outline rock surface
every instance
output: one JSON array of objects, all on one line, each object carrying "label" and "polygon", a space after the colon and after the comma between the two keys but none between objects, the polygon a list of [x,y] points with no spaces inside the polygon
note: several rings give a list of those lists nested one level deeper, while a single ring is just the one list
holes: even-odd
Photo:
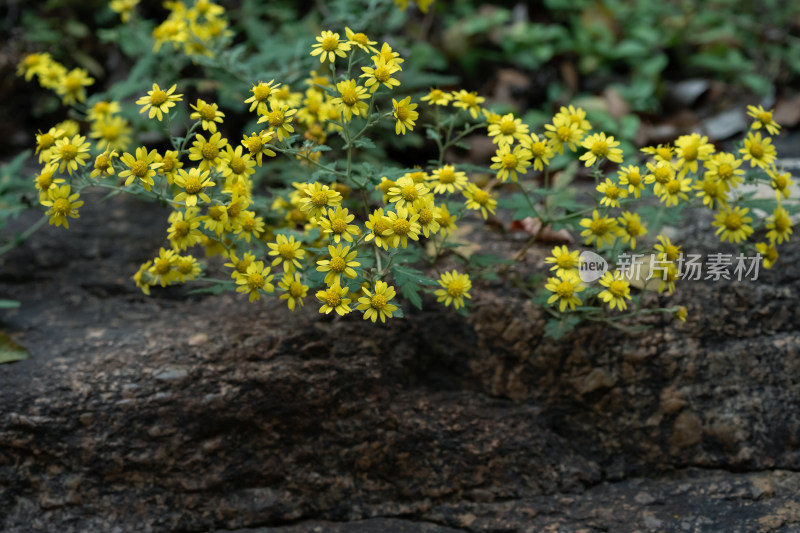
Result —
[{"label": "rock surface", "polygon": [[[22,308],[0,314],[0,327],[32,352],[29,360],[0,367],[0,526],[6,531],[188,531],[318,532],[712,531],[800,531],[800,250],[790,244],[778,265],[754,282],[688,282],[662,304],[687,304],[691,318],[682,326],[661,314],[648,316],[649,330],[633,333],[597,324],[583,325],[557,342],[543,337],[547,313],[503,284],[476,286],[472,313],[466,318],[426,302],[425,311],[406,310],[407,317],[379,328],[356,317],[320,318],[313,303],[294,316],[273,299],[253,305],[234,295],[187,295],[182,288],[167,288],[144,298],[128,278],[162,243],[165,213],[119,197],[99,209],[88,206],[68,232],[48,227],[0,262],[0,295],[22,301]],[[698,238],[685,248],[712,246]],[[498,239],[510,251],[518,244]]]}]

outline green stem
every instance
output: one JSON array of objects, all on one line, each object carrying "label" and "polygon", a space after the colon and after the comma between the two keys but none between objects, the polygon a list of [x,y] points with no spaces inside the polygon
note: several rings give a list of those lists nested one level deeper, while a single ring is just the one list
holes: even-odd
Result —
[{"label": "green stem", "polygon": [[0,248],[0,254],[1,256],[22,243],[34,233],[40,229],[49,219],[49,215],[43,215],[42,217],[32,224],[24,231],[20,234],[14,237],[7,243]]}]

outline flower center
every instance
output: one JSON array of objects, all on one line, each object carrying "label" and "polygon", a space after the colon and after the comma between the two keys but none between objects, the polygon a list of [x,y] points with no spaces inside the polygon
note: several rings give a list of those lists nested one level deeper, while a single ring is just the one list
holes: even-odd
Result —
[{"label": "flower center", "polygon": [[764,111],[758,115],[758,120],[763,124],[768,124],[772,122],[772,113],[769,111]]},{"label": "flower center", "polygon": [[439,181],[442,183],[447,184],[455,182],[455,173],[452,169],[448,168],[443,168],[439,174]]},{"label": "flower center", "polygon": [[266,100],[270,95],[272,91],[271,86],[261,84],[252,89],[252,91],[256,100],[262,102]]},{"label": "flower center", "polygon": [[341,234],[345,232],[347,228],[347,223],[345,220],[336,218],[331,221],[331,227],[333,232],[337,234]]},{"label": "flower center", "polygon": [[620,194],[620,189],[614,185],[610,185],[612,186],[607,187],[605,191],[605,196],[608,198],[613,200],[618,198]]},{"label": "flower center", "polygon": [[627,232],[630,236],[635,237],[640,235],[642,231],[642,227],[640,223],[635,220],[631,220],[627,226]]},{"label": "flower center", "polygon": [[517,164],[517,157],[513,153],[509,153],[502,156],[501,163],[502,167],[507,170],[511,170],[516,168]]},{"label": "flower center", "polygon": [[240,260],[236,264],[236,269],[239,273],[244,274],[252,263],[252,261],[248,258]]},{"label": "flower center", "polygon": [[501,134],[506,135],[513,135],[516,131],[516,125],[514,121],[506,119],[501,122],[500,126],[500,130]]},{"label": "flower center", "polygon": [[480,205],[484,205],[488,202],[489,198],[489,194],[485,191],[479,189],[474,192],[473,197],[474,201]]},{"label": "flower center", "polygon": [[175,160],[171,157],[166,156],[168,157],[164,157],[162,161],[162,165],[161,169],[165,172],[170,172],[174,170],[175,168]]},{"label": "flower center", "polygon": [[180,221],[174,224],[174,232],[177,238],[182,238],[189,234],[189,224],[184,221]]},{"label": "flower center", "polygon": [[732,166],[726,163],[722,163],[724,164],[719,165],[717,173],[719,178],[722,180],[726,180],[732,177],[733,173],[733,169]]},{"label": "flower center", "polygon": [[341,92],[342,98],[343,103],[349,106],[353,106],[357,103],[358,99],[356,91],[354,88],[348,87]]},{"label": "flower center", "polygon": [[194,262],[190,259],[182,259],[177,266],[177,270],[182,274],[187,275],[191,273],[194,267]]},{"label": "flower center", "polygon": [[285,116],[283,111],[279,109],[271,111],[267,116],[270,126],[277,127],[282,126],[285,120]]},{"label": "flower center", "polygon": [[556,260],[556,264],[559,268],[568,270],[574,268],[574,261],[571,255],[567,254],[563,254],[558,256]]},{"label": "flower center", "polygon": [[291,260],[295,258],[295,249],[293,245],[288,243],[284,243],[279,246],[279,254],[283,260]]},{"label": "flower center", "polygon": [[572,129],[567,126],[560,126],[556,131],[556,136],[560,141],[565,142],[569,141],[572,136]]},{"label": "flower center", "polygon": [[636,187],[640,185],[641,183],[641,175],[637,172],[632,172],[628,174],[627,179],[628,183]]},{"label": "flower center", "polygon": [[219,206],[215,205],[208,208],[208,217],[216,221],[220,221],[222,217],[225,213],[224,209]]},{"label": "flower center", "polygon": [[447,290],[448,295],[454,298],[458,298],[462,296],[464,292],[464,288],[462,282],[457,280],[454,280],[449,283]]},{"label": "flower center", "polygon": [[395,114],[396,118],[400,121],[403,122],[407,120],[409,116],[409,110],[406,106],[401,106],[396,109]]},{"label": "flower center", "polygon": [[725,225],[728,230],[734,231],[740,229],[742,226],[742,220],[740,215],[735,212],[731,212],[726,216],[725,221]]},{"label": "flower center", "polygon": [[681,187],[680,181],[678,180],[673,179],[666,184],[666,189],[669,194],[674,195],[678,193],[680,191]]},{"label": "flower center", "polygon": [[188,195],[194,195],[200,192],[202,188],[202,185],[199,178],[194,176],[190,176],[186,180],[184,188]]},{"label": "flower center", "polygon": [[328,201],[328,195],[323,191],[317,191],[311,196],[311,200],[312,204],[316,207],[322,207],[326,205]]},{"label": "flower center", "polygon": [[150,99],[151,105],[156,107],[160,106],[168,100],[167,93],[159,89],[152,92]]},{"label": "flower center", "polygon": [[141,178],[147,174],[148,170],[148,165],[146,161],[137,160],[131,167],[131,171],[136,177]]},{"label": "flower center", "polygon": [[353,35],[352,40],[357,43],[361,45],[367,45],[368,43],[368,37],[363,33],[357,33]]},{"label": "flower center", "polygon": [[608,144],[604,141],[595,141],[592,146],[591,151],[593,154],[599,157],[604,157],[608,155],[609,151]]},{"label": "flower center", "polygon": [[339,273],[343,272],[346,268],[346,261],[341,257],[336,256],[331,258],[330,263],[330,267],[333,272]]},{"label": "flower center", "polygon": [[205,160],[212,161],[217,158],[219,153],[219,149],[215,145],[210,143],[207,143],[202,146],[201,153]]},{"label": "flower center", "polygon": [[790,220],[786,217],[780,216],[775,218],[775,228],[778,232],[782,233],[786,231],[790,226]]},{"label": "flower center", "polygon": [[531,149],[532,154],[537,158],[540,158],[546,154],[547,148],[545,143],[540,141],[532,144]]},{"label": "flower center", "polygon": [[199,113],[202,118],[207,121],[213,121],[216,117],[216,111],[214,107],[210,105],[206,105],[200,109]]},{"label": "flower center", "polygon": [[572,297],[574,293],[574,287],[572,283],[566,280],[560,282],[556,288],[556,294],[560,297],[558,298],[567,299]]},{"label": "flower center", "polygon": [[682,152],[683,158],[687,161],[693,161],[697,159],[698,155],[698,150],[696,145],[689,145],[684,148]]},{"label": "flower center", "polygon": [[66,215],[70,210],[71,206],[69,201],[65,198],[59,198],[54,201],[52,208],[54,213],[58,215]]},{"label": "flower center", "polygon": [[249,288],[255,290],[263,288],[265,282],[264,277],[259,273],[255,272],[249,274],[247,279]]},{"label": "flower center", "polygon": [[608,225],[607,221],[603,218],[599,219],[592,220],[590,227],[591,232],[595,235],[602,236],[608,232]]},{"label": "flower center", "polygon": [[381,235],[391,227],[385,220],[381,218],[376,221],[373,226],[373,233],[377,235]]},{"label": "flower center", "polygon": [[418,198],[418,193],[417,188],[413,185],[405,185],[401,190],[401,195],[404,200],[408,202],[412,202]]},{"label": "flower center", "polygon": [[627,287],[626,283],[621,280],[615,280],[610,283],[608,288],[609,292],[616,297],[623,297],[627,291]]},{"label": "flower center", "polygon": [[50,133],[46,133],[39,136],[38,144],[40,148],[44,148],[45,149],[51,147],[55,141],[55,139]]},{"label": "flower center", "polygon": [[423,208],[418,213],[420,222],[426,225],[433,221],[434,215],[432,211],[428,208]]},{"label": "flower center", "polygon": [[103,138],[109,141],[113,141],[117,139],[119,135],[119,129],[114,125],[105,125],[102,129],[101,133]]},{"label": "flower center", "polygon": [[77,147],[71,144],[66,144],[60,147],[60,151],[61,159],[66,161],[70,161],[74,159],[77,155]]},{"label": "flower center", "polygon": [[72,76],[68,76],[65,80],[65,87],[69,93],[73,93],[77,91],[81,88],[81,81],[79,78]]},{"label": "flower center", "polygon": [[170,261],[167,259],[163,259],[159,258],[155,263],[154,267],[157,274],[162,275],[167,274],[170,269]]},{"label": "flower center", "polygon": [[665,167],[657,167],[654,172],[655,181],[659,183],[664,184],[668,182],[671,178],[671,173],[669,169]]},{"label": "flower center", "polygon": [[52,174],[43,173],[37,177],[37,184],[38,188],[42,191],[47,191],[51,186],[53,182],[52,178]]},{"label": "flower center", "polygon": [[656,155],[662,159],[663,160],[670,160],[672,157],[672,152],[670,148],[666,147],[661,147],[656,150]]},{"label": "flower center", "polygon": [[385,82],[391,78],[391,72],[385,67],[381,66],[375,70],[373,75],[378,82]]},{"label": "flower center", "polygon": [[300,282],[294,281],[290,284],[289,292],[292,297],[297,298],[301,297],[303,292],[303,286]]},{"label": "flower center", "polygon": [[470,107],[478,105],[477,104],[476,95],[471,94],[467,94],[460,97],[461,101],[465,104]]},{"label": "flower center", "polygon": [[400,235],[406,235],[410,230],[410,225],[409,221],[403,218],[399,218],[393,222],[392,228],[395,234]]},{"label": "flower center", "polygon": [[380,294],[374,294],[371,299],[371,307],[375,309],[380,310],[386,306],[387,302],[386,298]]},{"label": "flower center", "polygon": [[331,35],[327,35],[329,36],[324,37],[321,43],[321,48],[327,52],[335,51],[339,45],[339,39]]},{"label": "flower center", "polygon": [[761,159],[764,154],[764,150],[763,146],[759,143],[753,143],[750,148],[750,153],[753,158],[757,159]]},{"label": "flower center", "polygon": [[233,158],[231,164],[231,168],[235,174],[243,174],[246,170],[246,166],[245,161],[241,158]]},{"label": "flower center", "polygon": [[109,157],[105,154],[100,154],[97,158],[95,162],[95,168],[99,170],[104,171],[108,169],[110,165]]}]

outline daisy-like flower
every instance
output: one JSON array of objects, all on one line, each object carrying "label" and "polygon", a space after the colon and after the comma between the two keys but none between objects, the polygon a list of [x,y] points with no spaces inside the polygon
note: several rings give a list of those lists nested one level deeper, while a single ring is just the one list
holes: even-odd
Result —
[{"label": "daisy-like flower", "polygon": [[630,243],[631,250],[636,248],[636,239],[643,236],[647,233],[647,228],[643,225],[639,215],[625,210],[617,220],[619,229],[618,234],[624,244]]},{"label": "daisy-like flower", "polygon": [[240,217],[238,217],[233,226],[233,232],[239,239],[243,239],[249,243],[252,238],[258,239],[265,229],[265,223],[262,217],[256,216],[256,212],[246,210],[242,212]]},{"label": "daisy-like flower", "polygon": [[349,223],[354,220],[355,215],[349,213],[348,209],[338,206],[334,209],[327,209],[327,217],[322,217],[318,220],[323,232],[330,235],[333,239],[335,243],[338,243],[343,239],[348,242],[353,242],[353,238],[359,234],[359,226]]},{"label": "daisy-like flower", "polygon": [[656,162],[671,162],[674,154],[674,148],[668,144],[663,145],[659,144],[656,146],[651,146],[645,147],[641,149],[643,153],[651,154]]},{"label": "daisy-like flower", "polygon": [[95,80],[88,76],[88,71],[81,68],[74,68],[63,77],[60,84],[56,86],[56,93],[62,97],[62,101],[64,105],[71,105],[76,103],[85,101],[86,97],[85,87],[93,84]]},{"label": "daisy-like flower", "polygon": [[184,283],[189,280],[196,279],[200,274],[202,269],[197,259],[192,256],[189,255],[185,256],[179,256],[175,265],[175,270],[177,281]]},{"label": "daisy-like flower", "polygon": [[787,199],[790,195],[790,188],[794,185],[794,181],[791,178],[791,173],[784,171],[778,171],[774,166],[766,171],[771,179],[771,186],[776,192],[776,197],[779,202],[782,197]]},{"label": "daisy-like flower", "polygon": [[488,136],[492,138],[492,142],[502,146],[512,144],[516,141],[522,141],[525,137],[529,137],[528,132],[529,128],[527,124],[523,124],[521,118],[515,118],[512,113],[502,116],[499,122],[489,124],[488,129]]},{"label": "daisy-like flower", "polygon": [[445,92],[440,89],[436,88],[431,88],[428,94],[420,99],[422,101],[427,103],[430,105],[447,106],[453,99],[453,94]]},{"label": "daisy-like flower", "polygon": [[581,141],[585,134],[576,124],[561,118],[557,114],[552,124],[545,124],[546,131],[544,135],[551,140],[551,145],[557,154],[563,154],[564,144],[573,152],[577,151],[577,146]]},{"label": "daisy-like flower", "polygon": [[341,204],[342,196],[338,191],[333,190],[327,185],[323,185],[317,182],[315,182],[301,189],[304,195],[302,199],[301,210],[307,213],[310,219],[319,218],[326,216],[328,208],[335,207]]},{"label": "daisy-like flower", "polygon": [[660,242],[654,246],[655,250],[659,252],[658,257],[659,261],[665,261],[674,262],[679,258],[682,252],[681,247],[673,244],[669,238],[659,234],[656,239]]},{"label": "daisy-like flower", "polygon": [[581,145],[589,151],[585,154],[581,155],[579,159],[584,161],[587,167],[594,165],[599,160],[605,158],[615,163],[622,163],[623,159],[623,153],[621,149],[616,148],[620,143],[614,140],[614,136],[607,136],[602,132],[585,137]]},{"label": "daisy-like flower", "polygon": [[777,156],[776,149],[772,142],[771,138],[765,136],[762,141],[760,132],[749,132],[744,142],[745,146],[738,151],[743,155],[743,159],[750,162],[751,167],[758,167],[765,169],[772,165]]},{"label": "daisy-like flower", "polygon": [[262,130],[260,133],[253,132],[250,136],[243,136],[242,144],[248,151],[250,155],[257,163],[259,167],[262,165],[263,154],[273,158],[277,155],[273,150],[269,149],[269,143],[274,136],[274,132]]},{"label": "daisy-like flower", "polygon": [[329,286],[341,283],[341,275],[351,279],[356,279],[357,273],[353,267],[359,267],[360,263],[356,261],[357,253],[356,249],[351,251],[350,247],[340,244],[336,246],[329,245],[328,250],[330,255],[330,259],[322,259],[317,261],[317,271],[326,272],[325,283]]},{"label": "daisy-like flower", "polygon": [[556,277],[548,278],[545,289],[553,293],[546,302],[551,305],[558,302],[560,311],[564,312],[568,306],[571,310],[575,310],[576,306],[582,305],[582,300],[575,294],[586,289],[577,274],[568,272]]},{"label": "daisy-like flower", "polygon": [[647,167],[650,173],[646,175],[644,179],[647,184],[655,183],[654,188],[654,193],[658,196],[662,195],[663,193],[664,186],[675,177],[676,171],[674,164],[670,162],[661,161],[654,163],[648,162]]},{"label": "daisy-like flower", "polygon": [[407,209],[419,198],[429,194],[430,190],[423,183],[416,183],[410,176],[403,176],[397,180],[395,186],[389,189],[388,195],[390,203],[396,203],[397,207],[401,208],[405,207]]},{"label": "daisy-like flower", "polygon": [[216,133],[217,129],[216,123],[222,123],[225,116],[223,112],[219,111],[217,103],[208,103],[201,99],[198,99],[196,105],[190,105],[190,107],[196,111],[190,114],[190,119],[200,120],[202,128],[212,133]]},{"label": "daisy-like flower", "polygon": [[150,287],[156,283],[157,281],[154,276],[149,272],[152,264],[152,260],[150,260],[141,265],[139,269],[132,277],[137,287],[146,295],[150,296]]},{"label": "daisy-like flower", "polygon": [[141,105],[140,114],[149,110],[148,117],[150,119],[156,117],[160,122],[163,118],[163,113],[169,113],[170,108],[175,106],[175,102],[182,101],[182,94],[174,94],[177,87],[176,83],[166,91],[162,90],[158,85],[154,83],[151,91],[148,91],[147,96],[140,97],[136,102],[137,105]]},{"label": "daisy-like flower", "polygon": [[452,106],[468,111],[473,119],[477,119],[481,109],[480,105],[485,101],[485,97],[478,96],[476,92],[468,92],[462,89],[457,92],[452,92],[453,101]]},{"label": "daisy-like flower", "polygon": [[212,205],[209,206],[206,214],[202,218],[205,229],[212,231],[219,236],[225,231],[228,224],[228,215],[227,210],[224,205]]},{"label": "daisy-like flower", "polygon": [[270,267],[266,267],[262,261],[256,261],[249,265],[244,273],[240,275],[236,278],[237,290],[239,292],[249,294],[249,301],[259,300],[261,291],[269,293],[274,292],[274,286],[271,282],[274,276],[270,274]]},{"label": "daisy-like flower", "polygon": [[[268,123],[270,128],[274,128],[278,141],[282,141],[284,138],[288,138],[295,130],[292,124],[293,116],[297,111],[284,104],[279,104],[274,101],[270,101],[269,107],[269,111],[265,113],[258,119],[257,123]],[[267,111],[266,107],[262,110]]]},{"label": "daisy-like flower", "polygon": [[47,132],[43,133],[40,131],[36,136],[36,144],[35,153],[39,154],[38,162],[43,163],[46,161],[50,161],[51,157],[51,148],[55,145],[56,141],[64,136],[64,131],[56,128],[50,128]]},{"label": "daisy-like flower", "polygon": [[495,210],[497,205],[497,201],[489,192],[482,189],[470,182],[462,193],[466,199],[465,206],[469,209],[480,211],[484,219],[488,218],[488,212],[495,214]]},{"label": "daisy-like flower", "polygon": [[17,76],[24,76],[26,81],[30,81],[34,75],[39,75],[44,67],[52,63],[53,59],[49,53],[32,53],[25,56],[20,62],[17,67]]},{"label": "daisy-like flower", "polygon": [[383,197],[382,201],[387,204],[389,203],[389,192],[391,188],[396,186],[396,181],[389,179],[385,177],[381,177],[381,181],[375,188],[381,191]]},{"label": "daisy-like flower", "polygon": [[360,67],[363,72],[359,77],[366,78],[365,87],[369,89],[373,94],[382,84],[390,90],[400,85],[399,80],[392,78],[393,74],[401,70],[400,66],[393,62],[388,63],[380,57],[373,67]]},{"label": "daisy-like flower", "polygon": [[779,255],[777,250],[774,244],[766,244],[768,243],[756,243],[755,247],[758,252],[762,257],[762,264],[764,268],[769,269],[775,264],[778,259]]},{"label": "daisy-like flower", "polygon": [[297,306],[303,307],[304,303],[303,300],[307,295],[309,286],[303,284],[300,274],[296,273],[286,273],[278,285],[285,293],[278,298],[287,300],[288,308],[293,312]]},{"label": "daisy-like flower", "polygon": [[733,154],[725,152],[721,152],[714,155],[708,160],[703,163],[706,169],[704,176],[713,179],[718,180],[723,187],[725,191],[729,191],[743,182],[744,169],[739,168],[742,164],[742,160],[736,158]]},{"label": "daisy-like flower", "polygon": [[383,208],[379,208],[369,215],[368,219],[365,223],[365,227],[371,231],[365,238],[365,241],[368,242],[374,239],[376,245],[387,250],[392,240],[392,222],[385,214]]},{"label": "daisy-like flower", "polygon": [[113,158],[118,156],[117,151],[105,151],[97,156],[95,159],[94,168],[90,174],[90,178],[105,177],[114,175],[115,171],[112,162]]},{"label": "daisy-like flower", "polygon": [[443,302],[446,307],[452,305],[456,310],[465,306],[464,298],[471,298],[469,292],[472,287],[471,281],[468,274],[461,274],[456,270],[442,273],[438,282],[442,288],[435,291],[434,293],[437,298],[437,302]]},{"label": "daisy-like flower", "polygon": [[580,221],[580,226],[586,228],[581,232],[581,236],[585,238],[585,244],[590,245],[596,241],[597,248],[601,247],[605,244],[609,246],[612,245],[618,232],[618,227],[616,219],[606,216],[600,217],[598,211],[594,210],[592,214],[592,218],[585,218]]},{"label": "daisy-like flower", "polygon": [[404,59],[400,58],[400,54],[392,50],[391,46],[388,43],[384,42],[381,48],[378,52],[376,56],[371,57],[373,63],[377,63],[381,59],[387,63],[403,64]]},{"label": "daisy-like flower", "polygon": [[60,63],[51,60],[45,64],[43,64],[38,72],[40,84],[44,87],[55,91],[67,73],[67,69]]},{"label": "daisy-like flower", "polygon": [[153,263],[147,272],[154,278],[152,283],[159,283],[163,288],[177,278],[175,269],[179,255],[173,250],[168,250],[162,247],[159,251],[159,256],[153,260]]},{"label": "daisy-like flower", "polygon": [[287,237],[280,233],[276,238],[276,242],[267,244],[270,249],[267,255],[276,256],[272,263],[273,266],[282,263],[284,272],[292,272],[301,266],[300,261],[304,258],[305,252],[301,247],[302,243],[295,240],[294,236]]},{"label": "daisy-like flower", "polygon": [[618,170],[619,183],[624,187],[627,187],[628,194],[633,194],[635,198],[640,198],[641,193],[644,189],[644,180],[641,174],[639,167],[634,165],[629,165]]},{"label": "daisy-like flower", "polygon": [[138,4],[140,0],[111,0],[109,3],[109,8],[120,15],[121,20],[125,25],[129,22],[131,14]]},{"label": "daisy-like flower", "polygon": [[342,316],[352,311],[349,305],[352,299],[346,298],[349,292],[348,287],[340,287],[338,282],[324,290],[318,291],[316,294],[317,299],[323,304],[320,309],[320,313],[328,314],[333,311]]},{"label": "daisy-like flower", "polygon": [[377,41],[371,41],[368,36],[361,32],[357,33],[352,30],[348,27],[345,27],[345,33],[349,44],[369,53],[377,54],[378,50],[373,46],[377,44]]},{"label": "daisy-like flower", "polygon": [[497,170],[497,178],[504,182],[510,179],[516,183],[518,179],[517,173],[525,173],[531,164],[532,153],[518,145],[512,149],[507,145],[498,148],[495,155],[492,159],[493,163],[490,168]]},{"label": "daisy-like flower", "polygon": [[334,63],[336,56],[344,58],[347,52],[351,50],[351,45],[339,38],[339,34],[331,31],[322,31],[320,35],[316,37],[317,44],[313,45],[311,53],[312,56],[320,56],[320,63],[327,61]]},{"label": "daisy-like flower", "polygon": [[556,276],[562,277],[571,274],[578,274],[578,269],[580,262],[580,250],[570,251],[565,244],[561,246],[557,246],[552,249],[551,256],[545,258],[545,263],[552,264],[550,270],[556,270]]},{"label": "daisy-like flower", "polygon": [[246,273],[248,267],[256,261],[255,255],[251,252],[246,252],[240,260],[236,254],[233,248],[229,253],[225,252],[232,261],[223,265],[232,269],[233,269],[231,276],[234,280]]},{"label": "daisy-like flower", "polygon": [[698,168],[698,161],[704,161],[710,158],[715,150],[714,146],[708,142],[708,138],[695,133],[687,135],[683,135],[675,141],[676,156],[679,158],[675,166],[681,169],[681,176],[685,175],[687,171],[697,172]]},{"label": "daisy-like flower", "polygon": [[365,288],[363,290],[365,296],[358,299],[359,304],[356,309],[364,312],[364,320],[371,319],[374,323],[379,317],[381,322],[385,322],[386,318],[392,318],[392,313],[398,309],[396,305],[389,303],[395,296],[396,290],[385,282],[378,280],[375,284],[374,293]]},{"label": "daisy-like flower", "polygon": [[675,289],[675,282],[679,276],[679,271],[677,267],[674,263],[669,263],[668,265],[660,267],[661,272],[660,276],[661,280],[658,287],[658,293],[662,293],[666,289],[668,294],[672,294]]},{"label": "daisy-like flower", "polygon": [[178,152],[173,150],[166,150],[163,156],[158,154],[153,165],[150,167],[156,170],[158,174],[164,175],[170,185],[173,183],[178,170],[183,167],[183,162],[180,161]]},{"label": "daisy-like flower", "polygon": [[222,161],[220,155],[220,153],[228,143],[227,139],[221,137],[221,132],[216,132],[207,139],[201,134],[197,133],[189,152],[189,159],[193,161],[199,161],[198,166],[199,170],[203,171],[207,171],[220,165]]},{"label": "daisy-like flower", "polygon": [[271,105],[285,105],[291,108],[297,108],[301,103],[302,97],[302,93],[291,91],[291,90],[289,85],[283,85],[274,90],[270,96],[269,101]]},{"label": "daisy-like flower", "polygon": [[535,133],[521,137],[520,142],[522,146],[531,152],[533,159],[533,166],[534,170],[543,170],[545,166],[549,165],[549,161],[555,154],[551,145],[544,136],[540,137]]},{"label": "daisy-like flower", "polygon": [[619,271],[615,271],[612,275],[611,271],[606,271],[599,281],[600,284],[607,288],[598,294],[598,297],[606,303],[611,310],[618,308],[621,312],[627,309],[627,300],[631,300],[629,282],[624,280],[622,275]]},{"label": "daisy-like flower", "polygon": [[97,139],[97,147],[100,149],[107,149],[123,151],[127,149],[131,141],[131,131],[130,123],[122,117],[115,116],[101,119],[93,123],[89,136],[94,139]]},{"label": "daisy-like flower", "polygon": [[620,207],[620,199],[626,198],[628,194],[627,190],[619,188],[611,179],[607,178],[604,182],[599,184],[596,188],[603,196],[600,201],[600,204],[609,207]]},{"label": "daisy-like flower", "polygon": [[67,217],[72,218],[79,218],[78,209],[85,203],[79,199],[79,193],[71,194],[71,189],[70,185],[59,186],[55,185],[48,189],[46,199],[40,200],[41,204],[50,208],[45,214],[49,216],[49,225],[69,227]]},{"label": "daisy-like flower", "polygon": [[457,228],[456,222],[458,217],[455,215],[450,213],[446,204],[443,203],[439,209],[439,214],[436,219],[440,226],[440,232],[444,238],[445,237],[452,235]]},{"label": "daisy-like flower", "polygon": [[728,241],[732,243],[738,243],[748,238],[754,232],[753,228],[749,225],[752,221],[752,217],[747,216],[748,208],[737,207],[732,208],[723,208],[715,215],[715,219],[712,225],[718,228],[715,234],[720,236],[722,242]]},{"label": "daisy-like flower", "polygon": [[179,170],[174,182],[175,185],[183,189],[175,195],[174,200],[177,202],[185,202],[186,207],[196,206],[199,198],[208,204],[211,198],[205,193],[204,189],[215,186],[215,182],[211,181],[210,174],[208,170],[202,172],[197,168],[191,168],[187,173],[184,169]]},{"label": "daisy-like flower", "polygon": [[766,228],[768,229],[767,237],[772,244],[779,244],[789,240],[790,235],[793,233],[791,219],[788,212],[779,204],[773,212],[773,216],[767,220]]},{"label": "daisy-like flower", "polygon": [[432,176],[426,177],[432,187],[433,185],[433,193],[438,194],[451,193],[462,190],[468,184],[468,179],[464,171],[456,171],[454,165],[446,165],[433,171]]},{"label": "daisy-like flower", "polygon": [[259,114],[266,114],[267,103],[274,90],[279,88],[281,84],[275,84],[275,80],[271,80],[266,83],[260,81],[251,88],[252,96],[251,96],[243,102],[251,105],[250,106],[248,111],[251,112],[257,109]]},{"label": "daisy-like flower", "polygon": [[49,165],[44,167],[38,176],[34,180],[35,187],[39,192],[40,200],[47,199],[47,194],[50,189],[58,184],[66,182],[61,178],[54,178],[53,176],[56,171],[56,167]]},{"label": "daisy-like flower", "polygon": [[335,106],[341,113],[345,121],[350,121],[353,115],[365,117],[366,118],[369,105],[361,100],[371,98],[364,87],[357,85],[356,80],[347,80],[337,83],[336,87],[339,93],[339,96],[331,100],[331,104]]},{"label": "daisy-like flower", "polygon": [[168,220],[171,224],[168,229],[168,238],[175,250],[183,250],[191,247],[201,242],[203,235],[198,228],[202,222],[198,216],[199,208],[187,207],[185,211],[175,210],[169,215]]},{"label": "daisy-like flower", "polygon": [[94,122],[107,119],[116,114],[120,113],[121,109],[119,103],[115,101],[102,100],[93,104],[89,109],[87,116],[88,120]]},{"label": "daisy-like flower", "polygon": [[773,120],[772,110],[767,111],[760,105],[758,106],[747,106],[747,114],[755,119],[751,126],[751,128],[756,130],[764,127],[770,135],[778,135],[781,127],[778,123]]},{"label": "daisy-like flower", "polygon": [[58,165],[58,171],[63,173],[66,169],[70,175],[80,166],[86,166],[86,161],[90,156],[89,151],[91,143],[85,142],[85,136],[76,135],[72,138],[66,137],[56,140],[54,147],[50,149],[50,165]]},{"label": "daisy-like flower", "polygon": [[389,223],[389,228],[383,235],[389,239],[389,247],[396,248],[400,246],[405,249],[409,238],[413,240],[419,240],[419,235],[421,227],[418,221],[420,215],[416,214],[412,214],[405,208],[398,206],[396,212],[389,212],[387,216]]},{"label": "daisy-like flower", "polygon": [[221,155],[222,163],[220,170],[224,178],[236,180],[246,179],[255,172],[254,167],[256,166],[256,162],[252,160],[249,153],[243,155],[243,147],[238,145],[235,149],[230,145],[226,145],[226,151]]},{"label": "daisy-like flower", "polygon": [[127,152],[122,155],[120,160],[129,168],[118,173],[120,178],[125,178],[125,186],[129,186],[138,178],[145,190],[149,191],[154,184],[153,176],[155,175],[155,171],[152,167],[157,157],[157,151],[154,149],[148,152],[146,148],[142,146],[135,149],[135,156]]},{"label": "daisy-like flower", "polygon": [[425,237],[427,238],[439,231],[440,225],[437,220],[440,209],[434,205],[434,199],[432,195],[427,195],[418,199],[410,206],[409,211],[413,214],[419,215],[418,222]]},{"label": "daisy-like flower", "polygon": [[665,184],[659,197],[660,201],[665,203],[667,207],[679,205],[678,204],[680,200],[688,200],[688,193],[691,189],[691,178],[682,178],[678,177],[672,179]]},{"label": "daisy-like flower", "polygon": [[693,185],[697,191],[696,196],[702,198],[703,204],[710,209],[714,209],[719,206],[727,206],[727,198],[728,192],[722,181],[706,175],[703,180],[698,181]]},{"label": "daisy-like flower", "polygon": [[592,128],[591,123],[586,118],[586,112],[581,108],[577,108],[570,104],[568,107],[560,107],[559,112],[555,115],[554,120],[563,123],[574,124],[583,135],[587,134]]},{"label": "daisy-like flower", "polygon": [[405,135],[406,130],[412,131],[419,116],[419,113],[415,110],[419,104],[411,103],[411,97],[407,97],[404,99],[399,101],[392,99],[394,111],[393,115],[396,120],[396,125],[395,130],[397,135]]}]

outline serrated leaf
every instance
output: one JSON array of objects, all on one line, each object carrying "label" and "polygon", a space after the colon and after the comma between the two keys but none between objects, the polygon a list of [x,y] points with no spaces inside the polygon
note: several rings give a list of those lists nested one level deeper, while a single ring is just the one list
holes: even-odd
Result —
[{"label": "serrated leaf", "polygon": [[545,326],[544,331],[545,336],[557,340],[561,338],[575,327],[580,321],[579,317],[572,315],[566,315],[559,318],[553,318],[548,321]]}]

